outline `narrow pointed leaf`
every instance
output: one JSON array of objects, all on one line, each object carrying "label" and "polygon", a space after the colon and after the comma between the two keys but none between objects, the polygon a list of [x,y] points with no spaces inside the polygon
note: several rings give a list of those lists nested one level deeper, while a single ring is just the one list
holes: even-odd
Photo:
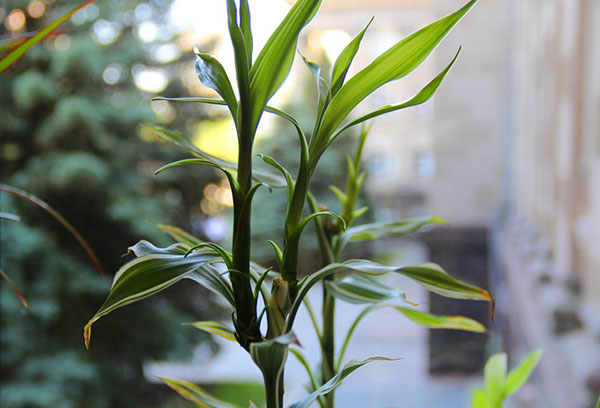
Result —
[{"label": "narrow pointed leaf", "polygon": [[233,342],[237,342],[234,331],[233,330],[218,322],[214,321],[197,321],[199,322],[185,323],[185,325],[191,326],[208,333],[213,334],[225,339]]},{"label": "narrow pointed leaf", "polygon": [[301,31],[313,18],[320,6],[322,0],[298,0],[292,7],[284,19],[271,36],[261,51],[252,67],[250,74],[250,83],[251,99],[254,103],[252,115],[253,125],[257,125],[263,110],[268,101],[281,85],[291,69],[296,50],[298,38]]},{"label": "narrow pointed leaf", "polygon": [[18,215],[2,212],[0,212],[0,220],[4,220],[15,221],[17,222],[20,221],[20,217]]},{"label": "narrow pointed leaf", "polygon": [[312,274],[304,281],[292,306],[286,326],[289,330],[292,325],[303,298],[314,285],[329,276],[343,272],[377,276],[389,273],[397,273],[408,277],[418,282],[428,290],[443,296],[452,298],[490,301],[494,301],[486,290],[467,284],[452,277],[438,265],[431,263],[402,267],[385,266],[368,260],[350,260],[343,263],[333,263]]},{"label": "narrow pointed leaf", "polygon": [[301,56],[304,62],[308,67],[313,75],[315,79],[317,87],[317,115],[319,118],[322,114],[326,104],[329,93],[329,86],[327,80],[321,75],[322,71],[321,66],[314,62],[309,60],[305,57]]},{"label": "narrow pointed leaf", "polygon": [[244,36],[238,24],[238,15],[236,5],[234,0],[227,0],[228,20],[228,26],[234,52],[234,56],[238,89],[240,96],[240,110],[233,115],[237,123],[239,120],[238,129],[238,137],[245,136],[239,133],[241,129],[246,128],[249,124],[250,107],[252,103],[250,99],[250,81],[249,77],[250,61],[250,57],[247,53],[246,45],[244,40]]},{"label": "narrow pointed leaf", "polygon": [[252,60],[253,42],[253,38],[251,28],[251,17],[249,5],[247,0],[241,0],[240,5],[240,28],[242,32],[246,49],[246,53],[251,66]]},{"label": "narrow pointed leaf", "polygon": [[346,130],[352,127],[387,113],[403,109],[420,105],[430,100],[439,88],[448,72],[454,64],[461,50],[460,47],[455,56],[446,68],[440,73],[419,92],[419,93],[409,100],[400,104],[394,105],[386,105],[376,110],[351,121],[340,128],[330,139],[330,143],[334,140]]},{"label": "narrow pointed leaf", "polygon": [[472,394],[471,408],[492,408],[490,404],[488,402],[487,397],[484,390],[480,389],[475,389]]},{"label": "narrow pointed leaf", "polygon": [[340,201],[340,202],[342,205],[343,206],[346,202],[348,198],[347,195],[338,188],[337,187],[332,185],[332,186],[329,187],[332,192],[337,196]]},{"label": "narrow pointed leaf", "polygon": [[319,396],[328,394],[336,388],[350,375],[361,367],[374,361],[396,361],[392,359],[380,357],[374,357],[361,361],[353,360],[349,362],[334,376],[328,381],[304,399],[290,405],[289,408],[308,408]]},{"label": "narrow pointed leaf", "polygon": [[171,378],[161,377],[161,379],[165,384],[178,393],[184,398],[192,402],[197,406],[203,408],[240,408],[237,406],[221,400],[211,395],[199,387],[189,382],[182,380]]},{"label": "narrow pointed leaf", "polygon": [[177,243],[164,248],[158,247],[149,242],[145,240],[142,240],[128,248],[128,253],[132,253],[138,258],[143,256],[150,255],[185,255],[189,248],[187,246],[180,243]]},{"label": "narrow pointed leaf", "polygon": [[294,187],[294,181],[291,175],[288,170],[283,167],[277,160],[270,156],[261,154],[258,156],[267,164],[271,166],[282,174],[286,180],[288,192],[288,202],[290,202],[293,195]]},{"label": "narrow pointed leaf", "polygon": [[467,13],[477,0],[472,0],[459,10],[421,29],[394,45],[344,84],[330,103],[324,115],[321,126],[311,145],[311,153],[320,150],[339,125],[358,104],[374,91],[386,83],[398,79],[407,75],[420,65],[462,17]]},{"label": "narrow pointed leaf", "polygon": [[230,81],[224,68],[217,59],[207,54],[201,53],[197,53],[195,66],[197,75],[204,86],[208,87],[216,91],[223,99],[227,104],[234,120],[236,120],[237,108],[237,100]]},{"label": "narrow pointed leaf", "polygon": [[24,55],[27,51],[48,36],[61,25],[67,21],[79,10],[94,2],[96,0],[88,0],[57,19],[53,22],[38,31],[32,36],[21,44],[7,55],[0,59],[0,74],[11,65]]},{"label": "narrow pointed leaf", "polygon": [[531,353],[522,361],[520,365],[511,370],[506,379],[506,396],[510,396],[519,390],[527,381],[538,364],[542,356],[542,349],[537,349]]},{"label": "narrow pointed leaf", "polygon": [[28,310],[28,304],[25,298],[18,288],[12,281],[8,275],[1,269],[0,270],[0,277],[6,281],[12,289],[19,299],[26,310]]},{"label": "narrow pointed leaf", "polygon": [[365,224],[349,228],[338,238],[340,247],[344,248],[348,242],[358,242],[383,238],[388,237],[399,237],[417,231],[426,225],[437,224],[447,224],[447,221],[439,217],[434,216],[432,217],[422,217],[394,222],[385,222]]},{"label": "narrow pointed leaf", "polygon": [[455,279],[451,276],[438,265],[431,263],[401,268],[394,271],[410,278],[418,282],[430,291],[449,298],[492,301],[490,294],[485,290]]},{"label": "narrow pointed leaf", "polygon": [[[190,141],[186,136],[179,132],[170,131],[157,126],[149,126],[153,129],[162,137],[166,140],[170,141],[179,146],[213,163],[215,167],[231,171],[237,171],[237,164],[231,163],[212,156],[201,150]],[[263,170],[253,170],[252,175],[255,180],[265,183],[274,188],[284,187],[287,186],[285,178],[276,173]]]},{"label": "narrow pointed leaf", "polygon": [[459,330],[480,333],[486,332],[486,328],[478,322],[472,319],[462,316],[445,316],[435,315],[406,307],[396,306],[394,308],[406,317],[413,322],[431,329],[446,329]]},{"label": "narrow pointed leaf", "polygon": [[198,251],[186,257],[181,253],[183,244],[175,244],[154,254],[147,254],[148,245],[135,246],[130,249],[143,255],[123,265],[115,276],[108,297],[98,311],[86,325],[84,331],[85,347],[89,347],[92,324],[100,318],[121,307],[149,297],[169,287],[182,279],[187,278],[194,280],[216,293],[221,295],[233,305],[233,293],[229,282],[209,263],[218,260],[212,251]]},{"label": "narrow pointed leaf", "polygon": [[229,182],[232,192],[234,202],[241,200],[241,191],[238,183],[234,175],[229,170],[236,170],[231,168],[228,169],[213,161],[202,158],[198,159],[187,159],[181,160],[167,164],[158,169],[154,173],[154,175],[157,175],[165,170],[170,169],[176,167],[188,165],[202,165],[212,167],[217,169],[223,172],[227,178]]},{"label": "narrow pointed leaf", "polygon": [[493,407],[501,407],[506,396],[505,391],[505,387],[507,364],[507,357],[506,353],[498,353],[491,356],[486,363],[484,369],[484,377],[485,389],[489,404]]},{"label": "narrow pointed leaf", "polygon": [[359,49],[362,40],[367,30],[373,21],[373,16],[365,27],[361,31],[344,49],[340,54],[337,59],[332,70],[332,74],[331,83],[332,83],[331,92],[333,96],[337,93],[344,83],[347,73],[353,60]]}]

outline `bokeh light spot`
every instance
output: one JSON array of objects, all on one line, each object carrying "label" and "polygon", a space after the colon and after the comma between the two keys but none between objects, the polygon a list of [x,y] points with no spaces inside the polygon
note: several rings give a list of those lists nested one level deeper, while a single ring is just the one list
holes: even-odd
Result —
[{"label": "bokeh light spot", "polygon": [[114,43],[118,38],[121,32],[121,26],[117,23],[110,22],[104,19],[100,19],[93,24],[92,32],[94,37],[97,42],[103,45],[108,45]]},{"label": "bokeh light spot", "polygon": [[6,28],[10,31],[18,31],[23,29],[25,25],[26,21],[26,17],[24,12],[20,9],[13,9],[9,14],[5,21]]},{"label": "bokeh light spot", "polygon": [[35,19],[40,18],[44,15],[46,8],[45,4],[40,0],[34,0],[29,3],[29,4],[27,9],[28,13],[31,17]]},{"label": "bokeh light spot", "polygon": [[132,68],[132,72],[135,85],[140,89],[147,92],[156,93],[160,92],[166,88],[169,82],[167,73],[164,69],[150,68],[140,64],[138,64]]},{"label": "bokeh light spot", "polygon": [[105,83],[112,85],[119,83],[123,77],[123,69],[121,65],[113,63],[107,66],[104,71],[102,76]]}]

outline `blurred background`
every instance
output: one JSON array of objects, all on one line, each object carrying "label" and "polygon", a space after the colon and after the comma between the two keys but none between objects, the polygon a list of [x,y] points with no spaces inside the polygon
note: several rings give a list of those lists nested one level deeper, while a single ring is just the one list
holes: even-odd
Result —
[{"label": "blurred background", "polygon": [[[600,143],[600,2],[593,0],[481,0],[420,69],[401,81],[386,85],[358,107],[356,114],[410,98],[448,63],[461,44],[463,52],[432,102],[376,120],[365,150],[369,174],[364,201],[371,209],[366,218],[388,221],[426,214],[444,216],[452,224],[399,239],[352,247],[348,257],[375,256],[386,263],[437,261],[455,276],[490,289],[497,300],[496,324],[489,322],[490,310],[481,304],[431,297],[411,282],[397,280],[412,301],[428,304],[432,312],[469,315],[493,328],[489,335],[424,330],[391,313],[382,312],[359,328],[347,355],[360,359],[374,354],[404,358],[399,362],[369,365],[356,373],[337,393],[342,407],[468,407],[472,389],[481,384],[481,369],[488,354],[505,349],[512,365],[535,347],[544,348],[544,357],[531,382],[512,400],[513,407],[590,408],[600,392]],[[126,248],[142,238],[164,245],[172,241],[157,225],[176,225],[204,238],[229,244],[231,195],[221,176],[207,169],[174,170],[153,178],[152,172],[168,161],[187,157],[186,153],[160,140],[144,123],[154,123],[186,133],[202,148],[228,160],[237,156],[233,126],[222,108],[150,100],[155,96],[214,96],[195,76],[192,47],[214,54],[232,73],[234,60],[226,33],[224,1],[201,0],[108,0],[89,5],[0,77],[0,181],[37,194],[66,216],[91,244],[111,276],[125,260]],[[157,296],[118,311],[96,324],[91,352],[84,350],[81,329],[103,301],[109,287],[69,234],[39,209],[1,194],[1,210],[18,212],[23,222],[1,224],[1,263],[30,302],[28,313],[3,281],[1,293],[0,406],[5,407],[188,407],[156,378],[164,374],[200,383],[223,398],[243,404],[250,398],[261,404],[260,375],[241,348],[217,341],[181,322],[228,319],[230,312],[204,289],[179,283]],[[309,58],[329,67],[348,41],[375,15],[353,67],[354,73],[401,38],[464,4],[461,0],[324,0],[321,13],[304,31],[298,49]],[[0,0],[0,39],[10,41],[42,27],[79,3],[71,0]],[[274,261],[266,240],[281,236],[281,218],[285,213],[285,192],[262,192],[257,199],[253,251],[255,260],[270,266]],[[287,82],[271,103],[299,116],[302,125],[309,127],[317,95],[308,69],[298,60]],[[255,151],[271,155],[293,169],[297,160],[294,132],[278,119],[264,117]],[[320,200],[337,209],[330,186],[344,183],[345,157],[355,146],[352,136],[335,143],[321,166],[312,188]],[[290,7],[284,0],[251,0],[256,43],[263,44]],[[303,394],[304,375],[292,361],[287,373],[289,401]],[[318,353],[305,315],[297,330],[308,355]],[[304,274],[314,270],[318,258],[314,241],[306,238]],[[355,308],[340,305],[338,326],[345,330]]]}]

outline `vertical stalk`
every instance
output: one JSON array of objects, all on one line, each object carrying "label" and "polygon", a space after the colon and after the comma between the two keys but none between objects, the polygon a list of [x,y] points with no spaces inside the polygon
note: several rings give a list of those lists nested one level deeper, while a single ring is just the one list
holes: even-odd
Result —
[{"label": "vertical stalk", "polygon": [[[257,322],[257,317],[252,288],[250,282],[251,223],[251,207],[247,201],[251,199],[250,192],[252,185],[252,162],[253,134],[247,99],[247,93],[243,93],[239,113],[240,120],[239,135],[238,170],[237,179],[244,201],[234,209],[234,222],[232,251],[233,259],[233,268],[236,272],[230,275],[235,296],[236,322],[236,331],[238,335],[238,340],[243,347],[248,350],[250,342],[261,341],[262,337]],[[246,211],[242,210],[247,207]]]},{"label": "vertical stalk", "polygon": [[[335,361],[335,299],[327,292],[325,283],[323,283],[323,293],[322,320],[323,328],[320,341],[321,349],[321,370],[322,384],[326,383],[336,374]],[[337,258],[332,249],[332,244],[331,239],[326,232],[321,221],[317,219],[315,222],[323,267],[335,262]],[[325,396],[325,407],[330,408],[334,408],[334,401],[335,395],[333,390]],[[316,200],[309,193],[308,198],[312,213],[318,211],[318,206]],[[325,279],[325,281],[336,279],[333,275]]]},{"label": "vertical stalk", "polygon": [[[322,380],[323,384],[330,380],[335,374],[335,364],[334,360],[335,352],[335,299],[329,294],[324,284],[323,289],[323,305],[322,309],[323,329],[321,345],[322,351]],[[334,391],[330,391],[325,397],[325,404],[327,408],[334,408]],[[334,279],[330,277],[326,279]]]},{"label": "vertical stalk", "polygon": [[264,379],[266,399],[266,408],[282,408],[282,404],[280,403],[279,392],[278,380],[271,379],[264,376],[263,379]]}]

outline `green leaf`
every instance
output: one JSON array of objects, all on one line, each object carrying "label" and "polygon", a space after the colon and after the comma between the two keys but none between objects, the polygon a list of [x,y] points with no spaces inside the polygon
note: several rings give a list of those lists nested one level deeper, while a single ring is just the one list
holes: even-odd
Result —
[{"label": "green leaf", "polygon": [[394,306],[394,308],[406,317],[413,322],[431,329],[446,329],[459,330],[480,333],[486,332],[486,328],[478,322],[472,319],[462,316],[446,316],[434,315],[406,307]]},{"label": "green leaf", "polygon": [[162,254],[163,255],[185,255],[188,250],[187,246],[179,243],[168,246],[170,247],[163,248],[157,247],[151,243],[144,240],[139,241],[139,242],[128,248],[128,253],[133,253],[136,257],[140,257],[148,255]]},{"label": "green leaf", "polygon": [[[153,129],[163,138],[199,156],[203,159],[211,163],[203,162],[198,161],[196,164],[210,165],[221,170],[233,171],[237,172],[237,164],[231,163],[217,158],[202,151],[189,140],[186,136],[179,132],[170,131],[166,129],[156,126],[149,126]],[[272,188],[287,187],[286,179],[278,174],[261,170],[253,170],[252,175],[255,180],[267,184]],[[185,164],[181,160],[178,165]],[[173,162],[170,167],[174,167]],[[190,165],[195,163],[186,163]],[[162,168],[161,171],[166,168]]]},{"label": "green leaf", "polygon": [[231,253],[230,253],[222,247],[212,242],[203,242],[190,247],[188,250],[183,256],[187,256],[191,253],[201,248],[208,248],[214,251],[214,253],[220,257],[228,269],[230,269],[234,266],[232,265],[233,261]]},{"label": "green leaf", "polygon": [[236,69],[236,74],[240,99],[239,106],[239,110],[233,115],[236,122],[241,151],[246,146],[251,145],[255,132],[253,130],[248,133],[251,119],[251,107],[253,102],[250,98],[250,81],[249,77],[250,63],[250,56],[248,55],[243,33],[237,22],[238,18],[235,0],[227,0],[228,20],[228,26],[234,52],[234,57]]},{"label": "green leaf", "polygon": [[240,5],[240,28],[242,32],[246,49],[247,57],[251,66],[252,60],[253,42],[253,38],[251,28],[251,17],[249,5],[247,0],[241,0]]},{"label": "green leaf", "polygon": [[218,322],[214,321],[196,321],[198,322],[184,323],[184,325],[191,326],[203,331],[216,335],[225,339],[233,342],[237,342],[234,331],[233,330]]},{"label": "green leaf", "polygon": [[363,29],[343,50],[338,57],[333,67],[331,83],[332,82],[331,93],[334,97],[342,86],[346,77],[348,71],[353,60],[359,49],[362,40],[367,30],[375,17],[372,17]]},{"label": "green leaf", "polygon": [[315,78],[317,86],[317,117],[320,118],[326,105],[329,92],[329,86],[327,81],[321,74],[322,71],[321,66],[314,62],[309,60],[301,54],[301,58],[308,67]]},{"label": "green leaf", "polygon": [[0,212],[0,220],[5,220],[16,221],[16,222],[20,221],[20,217],[18,215],[2,212]]},{"label": "green leaf", "polygon": [[291,328],[302,300],[309,290],[320,281],[331,275],[342,272],[356,273],[376,276],[394,272],[406,276],[418,282],[430,291],[446,297],[461,299],[492,301],[493,300],[487,291],[460,281],[452,277],[438,265],[430,263],[404,267],[387,266],[366,260],[350,260],[343,263],[333,263],[310,275],[303,283],[298,294],[293,303],[286,325],[287,329]]},{"label": "green leaf", "polygon": [[460,47],[455,56],[446,68],[440,73],[419,92],[419,93],[409,100],[403,103],[395,105],[386,105],[376,110],[351,121],[343,126],[330,137],[329,143],[333,142],[334,140],[346,130],[352,127],[365,122],[369,120],[387,113],[403,109],[420,105],[430,100],[440,86],[448,72],[454,64],[461,50]]},{"label": "green leaf", "polygon": [[348,376],[361,367],[374,361],[396,361],[396,359],[392,359],[380,357],[374,357],[361,361],[353,360],[349,362],[334,376],[328,381],[304,399],[292,404],[287,408],[308,408],[319,396],[328,394],[341,384]]},{"label": "green leaf", "polygon": [[270,156],[262,154],[259,154],[259,157],[267,164],[271,166],[278,171],[285,177],[287,185],[288,193],[288,202],[290,202],[293,195],[294,187],[294,181],[291,175],[288,170],[283,167],[277,160]]},{"label": "green leaf", "polygon": [[596,407],[596,408],[600,408],[600,396],[597,402]]},{"label": "green leaf", "polygon": [[415,69],[434,49],[454,26],[478,0],[472,0],[456,12],[441,19],[421,29],[394,45],[348,81],[333,98],[324,114],[321,125],[311,144],[311,152],[314,161],[319,159],[313,153],[319,152],[329,141],[330,136],[354,108],[369,95],[377,89],[388,82],[404,77]]},{"label": "green leaf", "polygon": [[537,349],[532,352],[524,359],[520,365],[511,370],[507,377],[505,389],[506,396],[510,396],[519,390],[527,381],[541,359],[543,353],[541,349]]},{"label": "green leaf", "polygon": [[345,204],[348,198],[346,194],[337,187],[332,185],[328,187],[330,188],[330,189],[338,198],[343,207]]},{"label": "green leaf", "polygon": [[233,201],[235,205],[242,202],[242,194],[241,189],[235,177],[229,170],[236,170],[234,169],[228,169],[223,167],[219,164],[209,160],[202,158],[197,159],[187,159],[181,160],[167,164],[161,167],[154,172],[154,175],[157,175],[163,171],[172,168],[187,165],[202,165],[212,167],[217,169],[223,172],[227,178],[232,192]]},{"label": "green leaf", "polygon": [[196,61],[195,65],[197,74],[203,85],[216,91],[223,99],[227,104],[234,120],[237,120],[237,100],[230,81],[224,68],[217,59],[207,54],[201,53],[196,53]]},{"label": "green leaf", "polygon": [[410,278],[418,282],[430,291],[449,298],[492,301],[492,298],[486,290],[474,286],[463,282],[456,279],[451,276],[438,265],[431,263],[401,268],[394,271]]},{"label": "green leaf", "polygon": [[251,98],[253,102],[252,123],[256,126],[268,101],[274,94],[287,76],[291,68],[295,54],[298,38],[301,31],[312,19],[318,10],[322,0],[297,0],[284,19],[268,40],[258,56],[250,71],[250,86]]},{"label": "green leaf", "polygon": [[506,353],[498,353],[491,356],[488,360],[484,368],[484,378],[486,394],[488,398],[488,401],[492,408],[500,408],[506,396],[505,389],[505,385],[507,365],[507,357]]},{"label": "green leaf", "polygon": [[184,398],[192,402],[197,406],[203,408],[240,408],[237,406],[218,399],[195,385],[186,381],[172,378],[161,377],[161,379],[165,384],[178,393]]},{"label": "green leaf", "polygon": [[70,19],[76,12],[90,4],[91,4],[96,0],[88,0],[70,11],[42,29],[41,29],[34,35],[21,44],[7,55],[0,59],[0,74],[11,65],[24,55],[28,50],[48,36],[61,25]]},{"label": "green leaf", "polygon": [[338,299],[354,304],[366,304],[379,303],[383,301],[395,299],[405,299],[405,293],[382,283],[382,282],[367,276],[355,275],[350,275],[342,279],[325,281],[325,286],[328,293]]},{"label": "green leaf", "polygon": [[394,222],[385,222],[365,224],[350,228],[340,235],[338,244],[342,249],[349,242],[358,242],[378,239],[391,236],[398,237],[414,232],[427,225],[434,224],[447,224],[447,221],[439,217],[434,216],[432,217],[422,217]]},{"label": "green leaf", "polygon": [[12,289],[17,296],[21,302],[23,307],[27,310],[28,310],[28,304],[25,298],[18,288],[12,281],[8,275],[1,269],[0,270],[0,277],[6,281]]},{"label": "green leaf", "polygon": [[149,254],[148,251],[153,245],[144,242],[129,249],[141,256],[123,265],[115,275],[108,297],[98,311],[86,325],[84,331],[85,347],[89,347],[92,324],[102,317],[121,307],[149,297],[167,288],[184,278],[192,279],[216,293],[221,295],[232,304],[234,304],[233,294],[230,283],[210,264],[219,259],[212,250],[198,251],[186,257],[182,254],[182,250],[188,250],[181,244],[175,244],[167,248],[157,249],[156,253]]},{"label": "green leaf", "polygon": [[472,394],[472,397],[471,408],[492,408],[488,402],[487,397],[485,393],[482,389],[475,389]]}]

